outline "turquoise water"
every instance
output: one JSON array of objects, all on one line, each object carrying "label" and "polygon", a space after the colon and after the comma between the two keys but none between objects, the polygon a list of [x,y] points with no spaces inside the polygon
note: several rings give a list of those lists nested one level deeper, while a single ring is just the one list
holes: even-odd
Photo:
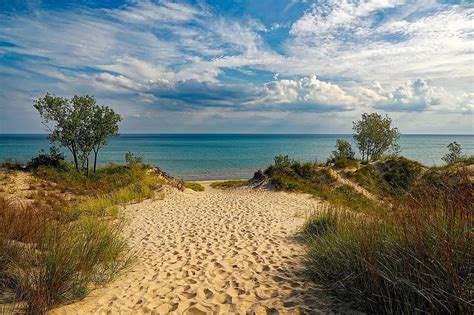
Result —
[{"label": "turquoise water", "polygon": [[[196,180],[238,178],[250,178],[255,171],[270,164],[275,155],[283,154],[299,160],[314,160],[325,161],[334,147],[336,139],[345,139],[352,142],[352,135],[256,135],[174,134],[159,135],[155,134],[125,134],[110,140],[109,145],[103,148],[99,156],[99,164],[105,164],[111,162],[123,163],[125,151],[132,151],[143,156],[147,163],[158,166],[172,175],[187,180]],[[455,141],[461,144],[465,154],[474,155],[474,135],[402,135],[400,143],[403,155],[427,165],[442,165],[441,157],[447,152],[446,146],[451,142]],[[0,135],[0,161],[10,158],[25,163],[42,149],[46,149],[50,146],[45,135]]]}]

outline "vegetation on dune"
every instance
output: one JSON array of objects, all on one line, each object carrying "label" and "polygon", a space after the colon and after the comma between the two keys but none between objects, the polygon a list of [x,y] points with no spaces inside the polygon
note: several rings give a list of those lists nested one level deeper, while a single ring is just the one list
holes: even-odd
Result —
[{"label": "vegetation on dune", "polygon": [[[376,114],[364,114],[362,120],[354,124],[355,138],[364,162],[359,165],[352,155],[349,143],[338,141],[326,167],[316,163],[302,163],[292,160],[287,156],[276,156],[273,164],[265,170],[265,174],[276,188],[283,190],[307,192],[328,201],[332,208],[313,213],[301,229],[307,244],[306,266],[313,280],[322,285],[336,297],[368,313],[381,314],[468,314],[473,307],[472,289],[474,281],[474,255],[472,206],[474,202],[472,175],[466,166],[473,163],[473,157],[462,157],[460,145],[453,143],[448,146],[449,152],[444,159],[449,165],[429,168],[403,157],[392,156],[383,158],[382,154],[392,146],[398,138],[398,130],[391,127],[391,120]],[[367,199],[344,181],[332,177],[330,167],[342,168],[341,172],[346,178],[379,198],[379,202]]]},{"label": "vegetation on dune", "polygon": [[206,189],[201,184],[194,182],[185,182],[183,183],[184,187],[191,189],[195,191],[203,191]]},{"label": "vegetation on dune", "polygon": [[212,183],[209,185],[213,188],[223,190],[229,189],[237,187],[244,185],[247,181],[245,180],[230,180],[228,181],[221,181]]},{"label": "vegetation on dune", "polygon": [[[146,198],[153,198],[156,190],[166,180],[145,166],[138,165],[129,166],[111,165],[99,169],[89,177],[71,165],[61,164],[60,167],[41,166],[33,173],[41,184],[31,185],[32,189],[38,189],[31,193],[32,200],[25,204],[14,202],[3,195],[0,199],[0,290],[10,292],[16,300],[26,303],[28,312],[32,314],[41,313],[59,304],[76,300],[83,297],[94,287],[110,280],[130,262],[130,252],[120,234],[123,226],[123,219],[119,214],[118,207],[132,201],[139,201]],[[61,193],[65,188],[67,193]]]},{"label": "vegetation on dune", "polygon": [[384,210],[379,204],[369,199],[356,191],[352,187],[340,183],[330,174],[329,169],[316,162],[310,162],[302,163],[291,159],[287,156],[276,156],[273,164],[263,172],[270,178],[270,183],[280,190],[305,192],[312,194],[335,205],[348,208],[360,212],[378,212]]},{"label": "vegetation on dune", "polygon": [[336,296],[343,300],[355,302],[355,306],[370,313],[383,314],[406,313],[454,314],[467,314],[472,307],[472,291],[474,263],[474,246],[472,242],[472,206],[473,202],[472,184],[464,179],[454,184],[446,185],[440,188],[425,184],[410,195],[406,195],[397,203],[395,211],[381,216],[357,216],[349,212],[338,209],[316,215],[308,220],[305,229],[308,241],[307,267],[315,281],[324,285]]}]

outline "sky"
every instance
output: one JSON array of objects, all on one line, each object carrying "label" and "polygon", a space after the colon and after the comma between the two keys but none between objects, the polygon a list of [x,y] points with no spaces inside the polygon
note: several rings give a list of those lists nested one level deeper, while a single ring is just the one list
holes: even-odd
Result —
[{"label": "sky", "polygon": [[86,0],[0,0],[0,133],[38,133],[45,132],[32,101],[48,92],[59,96],[94,95],[100,105],[109,105],[124,117],[119,130],[123,133],[351,133],[352,123],[365,112],[388,114],[402,133],[448,133],[474,134],[474,5],[473,1],[395,0],[258,0],[200,0],[196,1]]}]

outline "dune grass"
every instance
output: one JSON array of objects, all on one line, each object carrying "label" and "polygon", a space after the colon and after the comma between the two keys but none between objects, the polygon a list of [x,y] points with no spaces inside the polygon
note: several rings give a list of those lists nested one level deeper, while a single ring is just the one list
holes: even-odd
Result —
[{"label": "dune grass", "polygon": [[417,188],[399,198],[394,211],[383,215],[366,213],[362,215],[339,209],[334,209],[315,214],[309,218],[303,230],[307,239],[307,250],[306,265],[314,281],[322,285],[340,299],[349,302],[354,302],[353,306],[370,313],[379,314],[468,314],[473,307],[472,292],[474,264],[474,244],[472,240],[473,216],[472,218],[473,186],[466,175],[455,178],[446,178],[440,186],[422,180],[413,184]]},{"label": "dune grass", "polygon": [[308,193],[327,201],[334,205],[360,212],[383,212],[386,210],[378,204],[359,193],[353,188],[347,185],[340,184],[331,176],[327,167],[322,167],[320,163],[309,162],[303,163],[289,159],[285,157],[284,161],[276,159],[276,163],[265,170],[265,174],[270,178],[270,181],[277,189],[287,191],[295,191]]},{"label": "dune grass", "polygon": [[204,191],[205,189],[205,187],[198,183],[194,182],[185,182],[183,183],[184,187],[191,189],[195,191]]},{"label": "dune grass", "polygon": [[155,191],[163,182],[163,178],[140,166],[128,167],[113,165],[98,170],[97,174],[89,179],[69,167],[53,168],[39,168],[35,173],[39,181],[30,185],[32,191],[28,202],[23,203],[7,198],[4,194],[0,196],[0,262],[0,292],[8,292],[14,298],[10,305],[24,304],[21,312],[40,314],[60,304],[81,299],[92,289],[109,281],[122,270],[128,266],[132,258],[130,251],[121,235],[124,219],[119,214],[119,206],[134,201],[155,197]]},{"label": "dune grass", "polygon": [[224,190],[228,189],[233,188],[244,185],[247,181],[245,180],[228,180],[230,181],[226,181],[214,182],[210,184],[211,187],[217,189]]}]

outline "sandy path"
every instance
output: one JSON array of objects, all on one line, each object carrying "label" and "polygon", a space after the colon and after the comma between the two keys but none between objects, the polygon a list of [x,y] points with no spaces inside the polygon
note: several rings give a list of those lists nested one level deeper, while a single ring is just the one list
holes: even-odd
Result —
[{"label": "sandy path", "polygon": [[317,207],[318,201],[303,195],[278,192],[247,190],[210,191],[198,192],[188,190],[182,192],[169,188],[164,200],[148,201],[128,206],[124,212],[131,218],[126,231],[131,246],[137,251],[137,261],[131,270],[104,288],[96,290],[83,301],[54,310],[56,314],[87,313],[102,314],[144,314],[274,314],[325,313],[326,305],[324,295],[303,278],[300,260],[304,249],[293,236],[303,221],[302,214]]}]

